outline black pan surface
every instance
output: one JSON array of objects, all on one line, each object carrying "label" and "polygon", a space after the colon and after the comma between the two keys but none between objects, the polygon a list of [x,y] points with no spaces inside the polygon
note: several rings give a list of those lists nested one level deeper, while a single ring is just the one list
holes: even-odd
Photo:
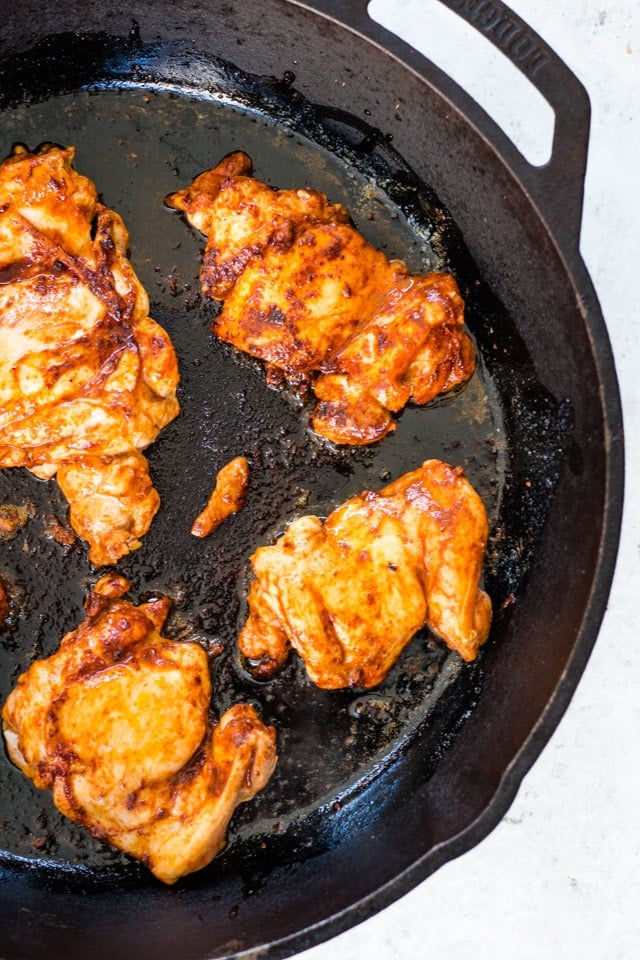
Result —
[{"label": "black pan surface", "polygon": [[[131,260],[151,299],[151,315],[169,331],[179,357],[181,414],[146,453],[163,504],[142,547],[118,566],[131,579],[133,600],[158,591],[174,599],[167,632],[174,637],[199,640],[209,650],[214,684],[213,715],[242,700],[254,703],[265,721],[277,725],[280,762],[267,790],[235,813],[226,850],[207,868],[167,891],[136,863],[69,823],[3,756],[0,760],[1,865],[9,878],[29,876],[35,905],[56,904],[39,940],[24,947],[13,937],[6,957],[35,956],[51,946],[50,929],[60,928],[61,957],[82,956],[83,925],[72,904],[89,893],[98,928],[108,924],[115,888],[129,895],[117,928],[91,951],[97,956],[136,956],[138,911],[149,908],[156,924],[154,956],[174,957],[180,924],[191,931],[201,913],[224,903],[220,930],[192,938],[184,956],[244,956],[245,939],[230,935],[237,917],[267,895],[273,916],[271,943],[292,927],[273,884],[278,871],[319,866],[323,856],[357,836],[374,806],[403,802],[398,767],[419,744],[419,767],[425,782],[483,695],[485,654],[466,666],[425,630],[414,639],[384,683],[373,691],[321,692],[311,685],[295,657],[274,680],[259,684],[243,669],[234,642],[244,618],[249,556],[257,546],[273,540],[295,516],[310,512],[322,515],[363,488],[376,489],[433,456],[462,466],[484,499],[492,528],[484,583],[494,602],[495,620],[488,649],[498,649],[529,568],[561,474],[576,456],[572,406],[545,388],[514,319],[479,276],[455,224],[435,195],[377,130],[355,114],[315,105],[295,91],[295,77],[257,77],[213,57],[181,58],[172,44],[143,45],[134,30],[130,37],[61,35],[3,64],[13,83],[0,94],[0,153],[19,140],[32,148],[45,140],[77,146],[75,168],[95,181],[105,203],[120,212],[131,234]],[[201,298],[197,274],[204,239],[163,206],[163,197],[236,148],[251,154],[257,176],[277,187],[310,186],[345,204],[365,237],[391,257],[403,257],[413,270],[453,270],[467,302],[467,323],[480,351],[478,371],[464,388],[424,408],[406,408],[394,434],[368,449],[339,449],[314,435],[308,425],[308,407],[291,393],[267,387],[260,366],[214,338],[209,327],[218,305]],[[44,536],[50,516],[66,521],[66,504],[55,483],[41,483],[22,470],[0,471],[0,503],[31,504],[33,517],[13,541],[0,545],[0,574],[10,587],[13,611],[0,646],[0,696],[3,701],[19,675],[36,657],[49,655],[82,617],[82,601],[97,576],[81,543],[66,548]],[[188,534],[221,466],[238,453],[248,455],[252,470],[248,505],[204,542]]]}]

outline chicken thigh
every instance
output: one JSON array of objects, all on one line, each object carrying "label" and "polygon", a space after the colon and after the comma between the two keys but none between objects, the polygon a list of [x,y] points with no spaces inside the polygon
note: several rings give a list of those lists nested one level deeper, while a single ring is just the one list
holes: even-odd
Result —
[{"label": "chicken thigh", "polygon": [[169,884],[209,863],[224,845],[227,825],[238,803],[251,799],[270,779],[276,760],[274,728],[263,725],[252,706],[240,703],[227,710],[215,726],[208,715],[211,689],[207,655],[199,643],[172,641],[160,635],[170,604],[166,598],[152,599],[137,606],[123,598],[130,585],[123,577],[104,575],[88,598],[86,617],[79,627],[64,637],[57,652],[45,660],[36,660],[19,679],[3,708],[4,734],[10,758],[39,788],[50,789],[57,807],[64,815],[88,828],[92,834],[142,861],[161,880]]},{"label": "chicken thigh", "polygon": [[299,388],[312,387],[319,401],[312,416],[313,427],[318,433],[339,444],[360,445],[376,441],[395,428],[394,416],[409,400],[422,405],[467,380],[475,370],[475,349],[464,327],[464,304],[454,278],[442,272],[413,277],[401,261],[391,260],[373,248],[351,224],[346,209],[313,190],[274,190],[250,176],[251,159],[240,151],[223,159],[216,167],[198,176],[189,187],[166,197],[166,205],[184,212],[190,222],[208,237],[200,276],[205,295],[225,302],[213,325],[215,335],[265,362],[268,380],[274,384],[283,380]]},{"label": "chicken thigh", "polygon": [[[126,256],[129,238],[121,218],[98,201],[94,183],[72,170],[74,149],[47,145],[34,154],[19,146],[0,166],[0,467],[23,466],[44,480],[58,474],[71,507],[71,524],[88,543],[90,560],[96,565],[112,563],[139,546],[160,501],[149,477],[147,462],[141,452],[178,413],[176,356],[167,333],[148,316],[149,300]],[[101,496],[102,487],[108,490],[107,500]]]},{"label": "chicken thigh", "polygon": [[413,635],[427,625],[467,662],[473,659],[488,633],[491,620],[491,600],[479,586],[488,531],[484,505],[460,469],[432,459],[377,492],[367,491],[338,507],[324,522],[313,515],[295,519],[275,545],[259,548],[251,558],[255,577],[249,592],[249,616],[239,636],[239,648],[257,675],[268,676],[284,663],[292,646],[304,660],[310,679],[322,689],[379,685]]}]

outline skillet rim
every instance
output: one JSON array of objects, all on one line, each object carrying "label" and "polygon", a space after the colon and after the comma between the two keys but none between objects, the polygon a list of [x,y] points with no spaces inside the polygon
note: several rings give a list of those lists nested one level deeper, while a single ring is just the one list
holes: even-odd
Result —
[{"label": "skillet rim", "polygon": [[[511,804],[523,778],[543,749],[567,707],[590,655],[605,611],[615,566],[623,507],[624,475],[623,428],[621,404],[611,349],[605,324],[592,283],[577,249],[568,251],[566,243],[551,235],[582,298],[584,318],[599,373],[608,460],[607,479],[603,510],[602,533],[588,603],[564,673],[535,728],[505,772],[493,799],[485,811],[456,836],[439,844],[373,895],[319,925],[272,944],[265,955],[276,957],[290,955],[292,946],[296,951],[326,939],[359,922],[401,896],[448,860],[460,855],[482,840],[497,824]],[[425,82],[434,85],[427,77],[434,69],[430,63],[393,35],[371,22],[369,39],[384,45],[385,38],[393,38],[395,50],[405,50],[412,64],[423,61],[426,66]],[[295,5],[323,14],[311,5],[288,0]],[[493,145],[491,134],[478,128],[479,134]],[[253,955],[253,950],[233,955],[240,957]],[[350,24],[333,18],[345,28],[350,29]],[[501,154],[502,163],[508,165]]]}]

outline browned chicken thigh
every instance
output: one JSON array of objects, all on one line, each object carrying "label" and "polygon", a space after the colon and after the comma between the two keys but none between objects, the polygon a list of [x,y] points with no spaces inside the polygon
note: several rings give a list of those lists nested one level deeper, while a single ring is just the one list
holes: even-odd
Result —
[{"label": "browned chicken thigh", "polygon": [[172,641],[160,635],[170,604],[166,598],[153,599],[137,606],[122,597],[130,586],[123,577],[106,575],[99,580],[88,600],[86,617],[79,627],[64,637],[57,652],[45,660],[36,660],[20,678],[3,708],[4,734],[11,759],[40,788],[50,789],[59,811],[88,828],[92,834],[141,860],[162,882],[169,883],[208,864],[224,845],[228,823],[238,803],[249,800],[266,785],[274,769],[276,758],[274,729],[261,723],[252,705],[238,704],[227,710],[215,726],[208,716],[211,689],[207,655],[199,643]]},{"label": "browned chicken thigh", "polygon": [[249,592],[249,616],[239,637],[239,647],[258,675],[268,676],[284,663],[292,646],[303,659],[312,682],[325,689],[355,686],[372,687],[380,683],[416,631],[427,625],[467,661],[473,660],[488,634],[491,618],[491,600],[479,587],[488,530],[484,505],[461,471],[437,460],[431,460],[377,492],[367,491],[341,505],[323,522],[313,515],[295,519],[275,545],[257,549],[251,560],[255,577]]},{"label": "browned chicken thigh", "polygon": [[43,479],[57,475],[71,506],[71,524],[89,544],[91,561],[96,565],[112,563],[138,546],[158,507],[159,498],[149,477],[146,458],[140,453],[178,413],[176,357],[167,333],[148,316],[149,300],[126,257],[129,236],[121,218],[98,201],[94,183],[72,170],[74,149],[48,146],[34,154],[19,146],[0,166],[0,467],[24,466]]},{"label": "browned chicken thigh", "polygon": [[410,400],[421,405],[470,378],[475,368],[475,349],[463,326],[464,304],[454,278],[444,273],[412,276],[400,260],[391,260],[368,244],[350,222],[344,206],[330,204],[323,194],[310,190],[275,190],[250,176],[251,159],[238,151],[195,179],[189,187],[165,198],[167,205],[185,212],[188,220],[208,237],[200,274],[205,295],[225,302],[213,328],[217,336],[265,362],[269,382],[285,381],[297,387],[312,386],[319,401],[312,420],[315,431],[337,443],[360,445],[376,441],[395,428],[394,414]]}]

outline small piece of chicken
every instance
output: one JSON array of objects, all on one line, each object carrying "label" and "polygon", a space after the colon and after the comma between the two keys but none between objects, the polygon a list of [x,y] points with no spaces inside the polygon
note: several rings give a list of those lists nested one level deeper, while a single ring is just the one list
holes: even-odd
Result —
[{"label": "small piece of chicken", "polygon": [[43,516],[43,524],[42,533],[44,537],[57,543],[61,546],[67,548],[73,547],[77,540],[76,534],[70,529],[59,521],[59,519],[53,514]]},{"label": "small piece of chicken", "polygon": [[35,514],[35,508],[32,503],[28,502],[27,503],[18,505],[10,504],[0,504],[0,542],[6,542],[14,539],[17,534]]},{"label": "small piece of chicken", "polygon": [[285,381],[299,388],[312,386],[319,401],[312,418],[314,430],[336,443],[359,445],[374,442],[396,427],[392,414],[400,411],[409,400],[422,405],[467,380],[475,370],[475,349],[464,327],[464,304],[454,278],[442,272],[413,277],[401,261],[391,260],[368,244],[351,223],[343,205],[331,205],[323,194],[308,190],[274,190],[250,176],[251,158],[238,151],[195,179],[189,187],[166,197],[165,204],[181,211],[208,238],[200,276],[205,295],[226,301],[212,328],[217,336],[265,362],[269,382]]},{"label": "small piece of chicken", "polygon": [[[84,517],[76,531],[90,544],[89,558],[96,565],[111,563],[138,546],[160,502],[156,492],[140,500],[141,485],[153,491],[146,460],[140,453],[179,412],[176,396],[178,373],[174,350],[166,332],[148,316],[149,300],[126,256],[129,237],[121,218],[98,201],[95,185],[72,169],[74,149],[47,145],[34,154],[19,146],[0,166],[0,467],[24,466],[45,480],[62,470],[73,473],[64,485],[71,504],[71,518]],[[111,535],[102,500],[93,496],[104,485],[120,501],[117,528]],[[127,489],[131,479],[136,489]]]},{"label": "small piece of chicken", "polygon": [[313,515],[294,520],[275,545],[257,549],[251,560],[255,577],[249,592],[249,616],[239,636],[239,648],[257,675],[268,676],[284,663],[292,646],[303,659],[312,682],[325,689],[359,686],[370,688],[380,683],[414,634],[427,625],[466,661],[473,660],[488,634],[491,620],[491,600],[479,587],[488,532],[484,505],[460,469],[432,459],[377,492],[366,491],[337,508],[324,523]]},{"label": "small piece of chicken", "polygon": [[249,481],[250,474],[248,461],[243,455],[234,458],[218,471],[215,487],[203,511],[198,516],[191,527],[191,534],[200,538],[206,537],[216,530],[226,519],[240,510],[245,503]]},{"label": "small piece of chicken", "polygon": [[20,678],[2,710],[5,738],[10,758],[40,788],[51,789],[55,804],[64,815],[88,828],[92,834],[141,860],[159,879],[168,884],[208,864],[224,845],[228,823],[238,803],[249,800],[268,783],[276,762],[274,729],[261,723],[252,705],[239,704],[228,709],[214,726],[208,716],[211,689],[207,655],[199,643],[172,641],[160,635],[170,604],[167,598],[152,599],[137,606],[122,598],[130,585],[122,576],[104,575],[88,598],[86,619],[63,639],[57,652],[45,660],[36,660]]}]

